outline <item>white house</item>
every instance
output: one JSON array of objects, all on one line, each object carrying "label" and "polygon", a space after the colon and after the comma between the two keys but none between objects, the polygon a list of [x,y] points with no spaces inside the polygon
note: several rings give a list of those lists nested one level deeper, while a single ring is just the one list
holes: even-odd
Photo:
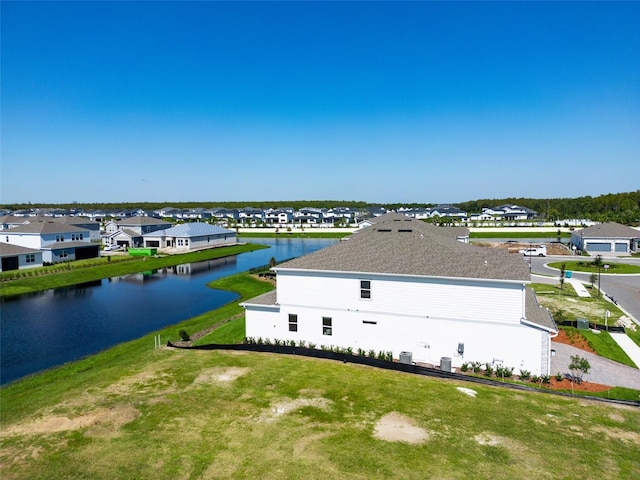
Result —
[{"label": "white house", "polygon": [[53,263],[99,257],[99,245],[91,240],[91,230],[71,225],[67,225],[51,220],[37,220],[21,226],[1,231],[0,240],[5,243],[16,245],[41,251],[43,262]]},{"label": "white house", "polygon": [[220,227],[200,222],[194,222],[179,225],[166,229],[151,232],[143,235],[144,243],[144,247],[157,248],[166,248],[186,251],[218,246],[235,244],[237,240],[236,232]]},{"label": "white house", "polygon": [[596,254],[603,253],[628,254],[635,252],[640,251],[640,231],[624,225],[614,222],[606,222],[572,232],[571,242],[577,249]]},{"label": "white house", "polygon": [[317,345],[330,345],[392,352],[397,359],[401,352],[411,352],[413,361],[437,365],[444,358],[451,358],[453,367],[458,367],[465,361],[487,362],[530,371],[535,375],[550,374],[550,340],[558,329],[548,311],[537,304],[535,294],[526,286],[531,282],[528,267],[522,256],[500,250],[474,246],[457,241],[455,232],[398,214],[390,213],[376,219],[372,226],[360,230],[339,243],[308,255],[284,263],[276,267],[277,289],[241,304],[246,308],[246,335],[250,337],[313,342]]}]

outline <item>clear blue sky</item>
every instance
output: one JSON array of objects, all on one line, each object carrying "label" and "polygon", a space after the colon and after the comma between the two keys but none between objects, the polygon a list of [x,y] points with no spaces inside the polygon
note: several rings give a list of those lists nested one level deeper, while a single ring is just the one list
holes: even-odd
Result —
[{"label": "clear blue sky", "polygon": [[572,197],[639,190],[640,186],[640,2],[499,2],[477,3],[453,2],[254,2],[2,2],[1,7],[1,202],[137,202],[299,200],[357,200],[373,202],[453,203],[481,198],[526,197]]}]

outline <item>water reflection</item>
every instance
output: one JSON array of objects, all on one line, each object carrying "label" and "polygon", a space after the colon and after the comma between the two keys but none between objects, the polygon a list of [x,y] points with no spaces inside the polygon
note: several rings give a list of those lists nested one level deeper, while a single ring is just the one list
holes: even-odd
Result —
[{"label": "water reflection", "polygon": [[280,261],[314,251],[336,242],[330,239],[254,239],[256,243],[268,244],[271,248],[247,253],[241,255],[154,270],[5,299],[1,301],[0,383],[4,384],[29,374],[89,355],[121,342],[134,339],[221,306],[238,298],[236,293],[211,289],[205,286],[210,281],[242,271],[268,264],[271,256]]}]

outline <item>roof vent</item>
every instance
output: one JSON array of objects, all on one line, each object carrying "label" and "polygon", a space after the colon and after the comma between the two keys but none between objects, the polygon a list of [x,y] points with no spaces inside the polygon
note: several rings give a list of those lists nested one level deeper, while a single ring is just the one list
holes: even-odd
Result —
[{"label": "roof vent", "polygon": [[381,232],[391,232],[391,229],[379,229],[376,231]]},{"label": "roof vent", "polygon": [[412,232],[412,229],[398,229],[398,232]]}]

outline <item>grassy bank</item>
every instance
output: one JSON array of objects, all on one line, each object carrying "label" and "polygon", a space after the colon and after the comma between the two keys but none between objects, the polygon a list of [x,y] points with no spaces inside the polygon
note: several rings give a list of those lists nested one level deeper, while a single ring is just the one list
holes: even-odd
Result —
[{"label": "grassy bank", "polygon": [[283,231],[279,233],[269,232],[262,233],[260,232],[244,232],[238,233],[237,237],[240,239],[245,238],[343,238],[352,234],[348,232],[334,232],[329,229],[328,231],[303,231],[305,232],[295,231],[289,232]]},{"label": "grassy bank", "polygon": [[[470,232],[470,238],[507,238],[511,239],[528,238],[558,238],[557,232],[549,231],[492,231],[489,229],[486,230]],[[560,237],[561,239],[571,238],[571,232],[561,232]]]},{"label": "grassy bank", "polygon": [[0,296],[9,296],[16,295],[89,282],[106,278],[163,268],[180,264],[208,260],[242,253],[268,247],[255,244],[244,244],[235,246],[216,248],[175,255],[155,257],[134,257],[122,256],[104,257],[82,261],[54,265],[37,269],[19,271],[20,278],[11,279],[17,272],[4,272],[0,279]]},{"label": "grassy bank", "polygon": [[[161,479],[185,478],[292,479],[313,477],[376,479],[472,478],[476,479],[555,478],[640,478],[640,409],[593,403],[581,400],[415,376],[330,361],[245,352],[193,351],[154,347],[153,335],[160,333],[163,342],[179,339],[180,328],[192,334],[215,324],[224,324],[204,341],[226,341],[244,336],[239,302],[270,290],[274,287],[245,273],[213,281],[210,287],[235,290],[241,298],[221,308],[79,361],[19,381],[0,389],[1,402],[0,462],[3,479],[114,478]],[[457,387],[474,390],[472,396]]]},{"label": "grassy bank", "polygon": [[[409,479],[442,478],[505,479],[522,478],[638,478],[640,474],[640,410],[539,394],[413,376],[337,362],[264,354],[212,351],[148,350],[128,362],[109,355],[106,365],[95,364],[91,376],[87,370],[74,376],[60,375],[27,389],[18,385],[3,390],[3,424],[0,455],[3,479],[114,478],[163,479],[182,478],[295,479],[310,478]],[[457,388],[472,388],[474,397]]]},{"label": "grassy bank", "polygon": [[640,274],[640,266],[616,262],[603,261],[603,265],[606,264],[609,266],[606,270],[602,265],[599,270],[592,260],[588,261],[578,261],[554,262],[547,265],[552,268],[561,269],[562,265],[565,265],[566,270],[571,271],[591,273],[598,273],[598,271],[603,274]]}]

